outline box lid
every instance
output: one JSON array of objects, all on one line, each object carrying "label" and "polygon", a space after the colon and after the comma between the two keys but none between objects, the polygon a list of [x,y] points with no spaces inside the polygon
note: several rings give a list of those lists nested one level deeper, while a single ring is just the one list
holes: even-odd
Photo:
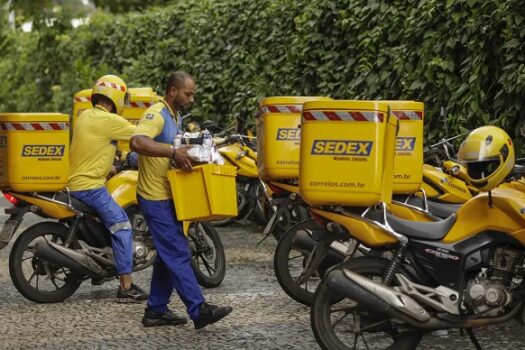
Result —
[{"label": "box lid", "polygon": [[37,122],[69,122],[69,115],[65,114],[57,113],[0,113],[0,122],[18,122],[22,123]]}]

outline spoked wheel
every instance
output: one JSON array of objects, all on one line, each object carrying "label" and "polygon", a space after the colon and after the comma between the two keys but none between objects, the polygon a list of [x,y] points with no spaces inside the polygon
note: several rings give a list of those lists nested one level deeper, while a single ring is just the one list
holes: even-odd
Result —
[{"label": "spoked wheel", "polygon": [[195,273],[197,279],[200,285],[210,288],[219,286],[222,282],[225,276],[226,270],[226,262],[224,248],[219,235],[214,226],[207,222],[192,222],[188,232],[188,239],[192,253],[192,267]]},{"label": "spoked wheel", "polygon": [[[374,314],[354,301],[347,298],[328,288],[324,279],[316,291],[313,305],[311,309],[311,324],[316,338],[321,347],[326,350],[394,349],[398,350],[407,349],[415,349],[422,337],[422,333],[416,332],[399,332],[396,324],[387,317]],[[348,261],[340,265],[335,269],[345,267],[361,275],[380,282],[385,269],[388,263],[387,259],[368,257],[360,257]]]},{"label": "spoked wheel", "polygon": [[305,265],[311,251],[297,248],[294,244],[294,239],[297,232],[305,230],[315,230],[321,228],[315,221],[310,219],[295,225],[281,237],[274,253],[274,271],[278,281],[282,288],[290,297],[299,302],[306,305],[311,305],[313,301],[313,296],[321,278],[318,272],[315,272],[314,275],[307,279],[305,283],[300,284],[296,281],[304,271]]},{"label": "spoked wheel", "polygon": [[9,263],[10,274],[13,284],[23,296],[32,301],[39,303],[50,303],[63,301],[73,294],[79,288],[81,281],[81,276],[66,267],[57,266],[34,255],[36,241],[42,238],[49,241],[63,246],[68,230],[67,226],[54,222],[43,222],[32,226],[22,232],[14,244],[10,254]]}]

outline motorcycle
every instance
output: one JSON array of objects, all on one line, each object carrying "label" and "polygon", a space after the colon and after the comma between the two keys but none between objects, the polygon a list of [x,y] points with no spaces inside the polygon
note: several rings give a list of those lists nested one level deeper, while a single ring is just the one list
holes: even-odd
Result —
[{"label": "motorcycle", "polygon": [[[115,270],[109,234],[94,210],[72,197],[67,190],[54,193],[22,193],[5,191],[4,195],[16,206],[5,210],[11,215],[2,228],[2,243],[7,244],[23,220],[26,213],[31,212],[54,221],[44,221],[31,226],[24,230],[15,241],[9,257],[9,265],[11,278],[18,291],[29,300],[40,303],[60,302],[72,295],[84,280],[91,279],[92,284],[101,284],[115,277]],[[122,171],[107,181],[106,186],[113,197],[125,210],[132,224],[133,236],[133,271],[140,271],[150,266],[156,258],[156,251],[145,221],[136,201],[136,187],[137,171]],[[192,255],[192,267],[199,283],[205,287],[216,287],[224,280],[226,266],[224,250],[220,237],[213,226],[206,222],[186,222],[183,227],[188,238]]]},{"label": "motorcycle", "polygon": [[[305,305],[312,305],[315,291],[327,269],[336,264],[348,259],[361,250],[364,255],[368,253],[364,247],[359,247],[353,238],[333,225],[326,231],[323,226],[324,220],[314,214],[312,219],[307,212],[307,218],[292,225],[280,238],[275,250],[273,262],[275,275],[282,289],[293,299]],[[411,195],[395,195],[391,209],[394,215],[407,220],[423,222],[437,221],[448,218],[460,208],[461,198],[472,195],[465,182],[459,179],[449,168],[460,164],[453,162],[450,153],[443,154],[442,148],[450,146],[447,140],[428,147],[427,159],[431,159],[435,165],[446,163],[447,167],[443,172],[429,164],[425,164],[423,172],[423,182],[421,196]],[[303,210],[307,208],[306,204],[301,201]],[[278,217],[279,213],[275,212],[274,217]],[[361,208],[361,213],[367,208]],[[300,198],[297,190],[296,197]],[[272,224],[271,219],[268,226]]]},{"label": "motorcycle", "polygon": [[487,192],[481,193],[466,202],[455,214],[444,220],[432,223],[410,222],[389,213],[385,204],[371,208],[360,216],[340,207],[332,210],[316,209],[311,210],[329,222],[333,222],[364,245],[379,250],[395,250],[390,259],[378,256],[357,257],[337,265],[326,273],[315,294],[311,314],[311,322],[315,337],[323,349],[356,349],[360,340],[365,344],[373,342],[391,348],[414,349],[420,341],[424,332],[454,328],[465,329],[477,349],[481,348],[471,329],[506,322],[514,318],[522,320],[524,306],[523,271],[525,238],[523,210],[525,206],[525,197],[522,192],[511,188],[487,186]]}]

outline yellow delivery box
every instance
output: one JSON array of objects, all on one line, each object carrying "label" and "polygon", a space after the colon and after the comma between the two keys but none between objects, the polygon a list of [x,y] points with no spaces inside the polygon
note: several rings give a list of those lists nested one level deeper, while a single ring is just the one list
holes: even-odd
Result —
[{"label": "yellow delivery box", "polygon": [[394,193],[403,194],[414,193],[420,190],[423,176],[423,138],[424,104],[420,102],[412,101],[383,101],[389,104],[390,112],[399,120],[399,129],[396,140],[396,153],[394,163],[394,185],[393,189]]},{"label": "yellow delivery box", "polygon": [[0,189],[4,190],[9,189],[21,192],[37,191],[42,192],[54,192],[62,189],[66,186],[69,170],[69,116],[57,113],[0,113]]},{"label": "yellow delivery box", "polygon": [[227,165],[205,164],[206,165],[197,166],[190,172],[186,172],[179,169],[174,169],[167,172],[168,181],[169,180],[177,217],[178,221],[189,220],[210,220],[237,216],[236,171],[236,167]]},{"label": "yellow delivery box", "polygon": [[257,121],[257,156],[258,172],[261,178],[265,180],[278,179],[297,179],[299,175],[300,131],[301,117],[301,113],[304,102],[318,100],[332,100],[327,97],[301,96],[282,96],[280,97],[268,97],[262,100],[260,104],[259,115]]},{"label": "yellow delivery box", "polygon": [[[122,116],[133,124],[137,124],[140,119],[147,108],[159,101],[160,97],[149,87],[143,88],[129,88],[130,96],[130,103],[124,107]],[[91,88],[77,92],[74,96],[73,107],[73,118],[72,116],[73,129],[76,119],[83,111],[92,107],[91,100]],[[127,142],[119,141],[117,145],[118,150],[123,151],[130,151],[129,146]]]},{"label": "yellow delivery box", "polygon": [[396,138],[397,119],[389,113],[389,107],[387,103],[376,101],[337,101],[318,101],[306,102],[303,106],[301,130],[300,170],[299,179],[299,190],[303,199],[312,206],[329,205],[369,206],[381,202],[390,203],[392,195],[394,158]]}]

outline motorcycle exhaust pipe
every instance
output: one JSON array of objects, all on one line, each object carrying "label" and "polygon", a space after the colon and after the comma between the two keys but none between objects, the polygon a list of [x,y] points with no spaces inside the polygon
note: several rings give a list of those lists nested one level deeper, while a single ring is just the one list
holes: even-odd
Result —
[{"label": "motorcycle exhaust pipe", "polygon": [[68,268],[75,272],[91,277],[91,278],[104,276],[105,271],[89,257],[72,249],[67,248],[45,240],[44,238],[40,238],[35,244],[35,250],[34,255],[59,266],[63,266]]},{"label": "motorcycle exhaust pipe", "polygon": [[417,328],[424,322],[428,322],[431,318],[426,310],[410,297],[374,282],[367,278],[348,270],[335,269],[329,273],[326,281],[329,288],[344,296],[361,304],[376,313],[388,316],[392,318],[399,319]]},{"label": "motorcycle exhaust pipe", "polygon": [[[305,230],[301,230],[296,233],[293,242],[293,246],[298,249],[307,251],[311,252],[317,244],[321,244],[322,243],[314,239],[310,233]],[[346,256],[332,248],[329,249],[327,254],[321,262],[322,266],[330,267],[339,263],[343,261]]]},{"label": "motorcycle exhaust pipe", "polygon": [[518,316],[523,312],[523,301],[518,301],[511,311],[506,314],[499,317],[472,319],[465,317],[450,315],[447,320],[445,315],[438,318],[432,317],[415,301],[411,297],[374,282],[367,278],[346,269],[337,269],[332,271],[327,275],[326,280],[328,288],[363,305],[374,312],[391,318],[400,320],[417,329],[427,331],[452,328],[465,328],[482,327],[506,322]]}]

